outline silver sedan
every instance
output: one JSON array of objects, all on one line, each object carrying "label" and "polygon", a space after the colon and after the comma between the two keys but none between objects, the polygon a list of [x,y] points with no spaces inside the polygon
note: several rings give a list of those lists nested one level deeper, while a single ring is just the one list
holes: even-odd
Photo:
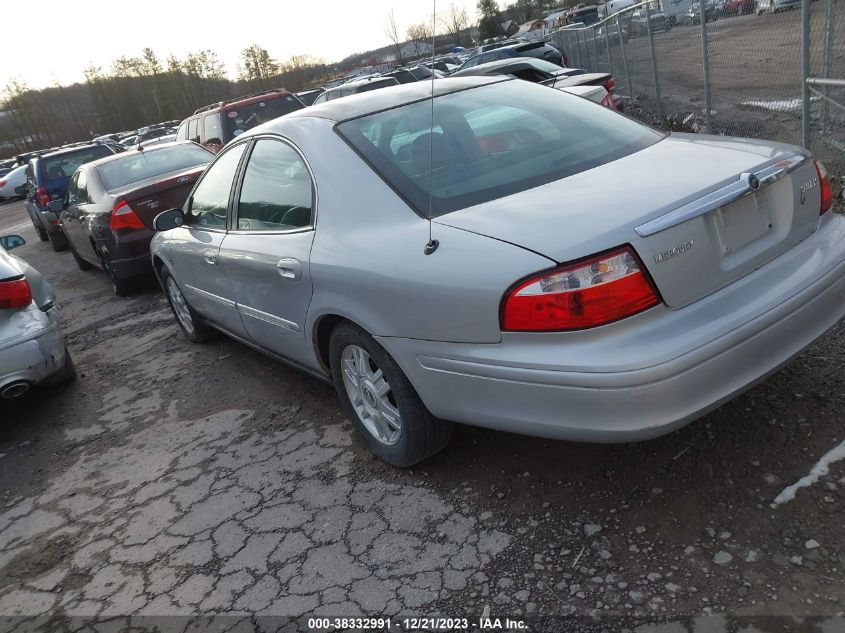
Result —
[{"label": "silver sedan", "polygon": [[379,457],[397,466],[416,463],[446,445],[452,421],[575,441],[622,442],[658,437],[704,414],[777,370],[837,322],[845,312],[845,217],[831,212],[832,190],[825,168],[802,148],[754,140],[662,133],[572,95],[515,79],[458,78],[433,84],[407,84],[312,107],[254,129],[224,148],[196,185],[184,208],[159,214],[152,246],[153,264],[184,334],[198,343],[218,331],[334,384],[344,411]]},{"label": "silver sedan", "polygon": [[35,386],[53,386],[76,379],[76,371],[70,355],[66,347],[61,325],[60,313],[51,287],[38,272],[24,261],[8,252],[26,243],[19,235],[7,235],[0,238],[0,398],[9,399],[21,396]]}]

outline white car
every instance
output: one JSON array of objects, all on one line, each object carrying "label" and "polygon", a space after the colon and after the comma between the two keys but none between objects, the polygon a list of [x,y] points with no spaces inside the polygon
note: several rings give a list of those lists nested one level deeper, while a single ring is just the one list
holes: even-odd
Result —
[{"label": "white car", "polygon": [[35,386],[55,386],[76,379],[76,370],[66,346],[62,330],[59,309],[55,304],[55,295],[47,281],[33,268],[23,260],[6,251],[25,245],[25,240],[17,235],[0,236],[0,398],[7,399],[19,397]]},{"label": "white car", "polygon": [[16,188],[26,184],[26,164],[15,168],[4,176],[0,178],[0,199],[8,199],[22,197],[22,194],[16,192]]}]

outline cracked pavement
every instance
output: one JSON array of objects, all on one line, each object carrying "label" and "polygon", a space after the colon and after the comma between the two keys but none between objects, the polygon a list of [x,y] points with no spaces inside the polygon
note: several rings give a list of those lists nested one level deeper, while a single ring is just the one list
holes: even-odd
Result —
[{"label": "cracked pavement", "polygon": [[[30,243],[18,251],[52,282],[62,306],[68,342],[81,376],[75,384],[0,404],[0,611],[10,630],[38,616],[102,623],[118,616],[391,616],[510,617],[589,616],[644,621],[686,619],[716,614],[734,617],[808,616],[815,630],[845,631],[845,572],[842,567],[845,463],[832,464],[830,473],[784,506],[769,506],[778,492],[807,473],[819,457],[843,438],[845,329],[842,323],[781,373],[686,429],[652,442],[621,446],[576,445],[461,427],[447,450],[411,470],[395,469],[375,460],[341,414],[330,386],[300,374],[222,336],[199,347],[183,339],[162,296],[152,285],[129,299],[114,298],[102,273],[76,271],[69,253],[55,254],[28,229],[20,230]],[[15,203],[0,206],[0,223],[20,223],[22,210]]]}]

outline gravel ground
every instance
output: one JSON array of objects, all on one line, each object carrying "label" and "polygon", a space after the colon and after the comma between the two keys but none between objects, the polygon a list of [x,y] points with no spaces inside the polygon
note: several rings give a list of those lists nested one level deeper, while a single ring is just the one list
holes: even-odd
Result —
[{"label": "gravel ground", "polygon": [[0,404],[0,607],[1,630],[73,630],[92,622],[110,622],[97,630],[127,630],[129,615],[140,628],[184,630],[189,616],[226,616],[195,623],[195,629],[284,628],[286,619],[244,620],[245,616],[393,616],[434,616],[469,618],[469,628],[479,628],[479,616],[525,619],[530,630],[728,631],[747,625],[746,631],[845,631],[844,520],[845,460],[785,504],[771,505],[784,488],[807,474],[824,454],[843,442],[845,326],[842,322],[791,364],[757,388],[680,431],[651,442],[618,446],[576,445],[459,426],[448,449],[414,469],[398,470],[375,460],[342,417],[331,387],[287,368],[223,336],[199,347],[183,339],[160,292],[152,284],[130,299],[114,298],[102,273],[77,271],[69,252],[56,254],[36,239],[20,203],[0,205],[0,234],[13,228],[30,242],[18,251],[52,281],[62,307],[69,346],[81,375],[75,384]]}]

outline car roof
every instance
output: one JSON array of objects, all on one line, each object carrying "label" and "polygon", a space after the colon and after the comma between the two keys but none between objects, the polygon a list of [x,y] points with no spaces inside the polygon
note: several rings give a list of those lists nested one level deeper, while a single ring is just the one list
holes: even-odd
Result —
[{"label": "car roof", "polygon": [[330,101],[293,112],[282,117],[277,121],[285,121],[298,117],[312,117],[328,119],[337,122],[341,122],[420,101],[431,97],[432,93],[436,97],[499,82],[513,80],[512,76],[475,76],[438,79],[434,81],[421,81],[391,86]]},{"label": "car roof", "polygon": [[[457,71],[448,77],[453,78],[469,76],[475,74],[484,74],[499,71],[504,67],[518,70],[530,67],[535,68],[539,66],[535,57],[519,57],[509,58],[488,62],[467,68],[461,71]],[[547,70],[541,69],[545,72]]]},{"label": "car roof", "polygon": [[69,153],[73,153],[78,151],[90,149],[98,147],[106,147],[110,149],[112,148],[109,144],[97,142],[98,143],[91,143],[76,145],[42,153],[34,158],[43,159],[54,157]]},{"label": "car roof", "polygon": [[142,153],[149,153],[172,147],[179,145],[193,145],[205,149],[200,145],[191,141],[184,141],[164,143],[151,146],[141,152],[138,150],[130,150],[113,154],[84,164],[80,167],[86,167],[90,166],[94,167],[111,162],[118,161],[129,156],[135,155],[135,152]]}]

